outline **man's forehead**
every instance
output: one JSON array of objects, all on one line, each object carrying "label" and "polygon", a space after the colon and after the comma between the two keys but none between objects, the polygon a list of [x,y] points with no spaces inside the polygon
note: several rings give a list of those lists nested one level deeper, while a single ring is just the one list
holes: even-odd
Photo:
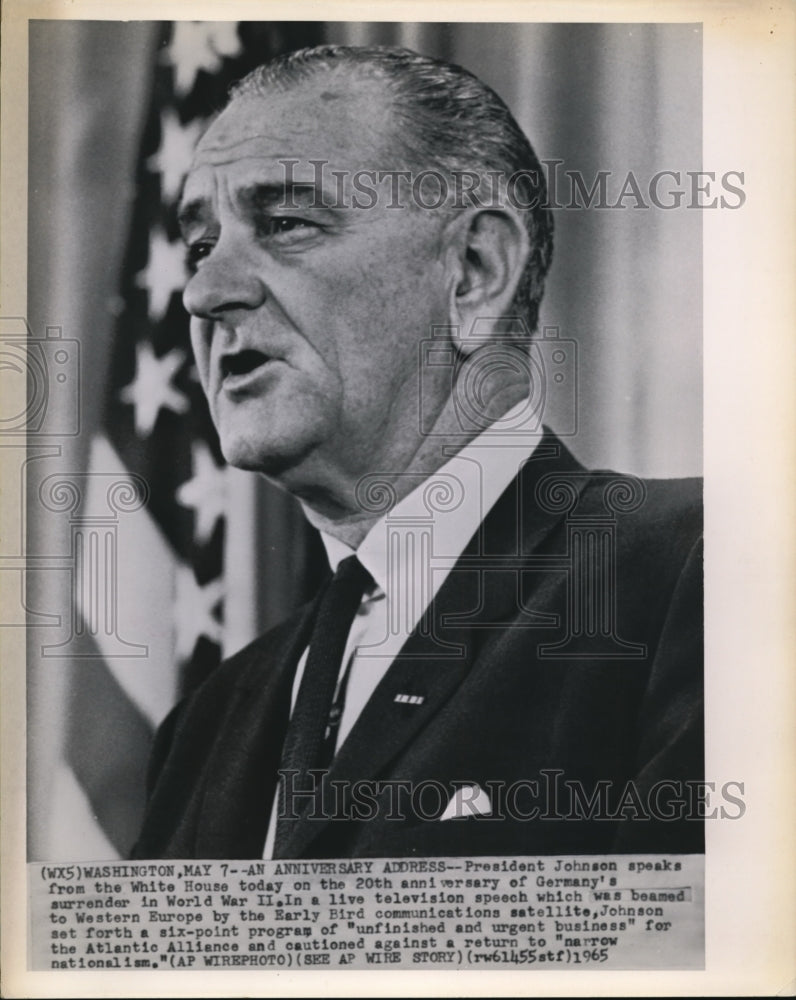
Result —
[{"label": "man's forehead", "polygon": [[314,77],[283,90],[271,90],[261,95],[248,95],[234,99],[204,134],[195,151],[193,167],[206,163],[228,162],[244,156],[283,157],[339,156],[346,152],[362,156],[385,144],[388,100],[383,87],[376,81],[357,81],[336,74],[330,79]]}]

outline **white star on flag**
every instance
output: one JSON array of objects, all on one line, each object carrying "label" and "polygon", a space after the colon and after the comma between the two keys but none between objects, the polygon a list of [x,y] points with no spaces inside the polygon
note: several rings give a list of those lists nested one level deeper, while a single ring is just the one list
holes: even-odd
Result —
[{"label": "white star on flag", "polygon": [[177,501],[183,506],[193,508],[195,516],[195,539],[201,544],[209,541],[217,521],[224,513],[226,498],[226,467],[220,467],[216,464],[208,447],[203,441],[196,441],[192,448],[194,476],[181,485],[176,492]]},{"label": "white star on flag", "polygon": [[149,169],[160,173],[162,178],[162,195],[164,200],[173,201],[177,198],[184,177],[190,166],[194,148],[204,128],[204,122],[200,119],[190,121],[185,126],[181,125],[177,116],[172,109],[166,109],[161,117],[161,141],[158,151],[150,157],[147,162]]},{"label": "white star on flag", "polygon": [[150,235],[149,256],[147,267],[137,275],[136,281],[139,287],[146,287],[149,292],[149,315],[153,321],[159,321],[164,317],[173,293],[182,290],[186,282],[186,276],[184,256],[185,250],[181,242],[170,243],[160,229],[153,229]]},{"label": "white star on flag", "polygon": [[173,378],[185,361],[185,351],[174,349],[161,357],[156,357],[149,342],[142,342],[137,345],[136,356],[136,374],[132,382],[123,388],[120,393],[121,401],[132,404],[135,408],[135,429],[139,437],[147,437],[151,434],[161,409],[166,407],[176,413],[183,413],[189,410],[189,401],[185,395],[171,384]]},{"label": "white star on flag", "polygon": [[220,69],[222,64],[222,57],[232,57],[238,55],[242,49],[235,22],[224,22],[214,23],[195,21],[177,21],[174,26],[174,33],[166,54],[167,59],[175,66],[174,89],[178,96],[184,97],[192,90],[198,70],[203,70],[212,73]]},{"label": "white star on flag", "polygon": [[214,579],[203,586],[197,585],[192,568],[182,566],[177,569],[174,617],[176,628],[176,655],[179,660],[187,660],[191,655],[198,639],[203,636],[214,642],[220,642],[222,625],[215,615],[214,610],[223,596],[223,585],[221,579]]}]

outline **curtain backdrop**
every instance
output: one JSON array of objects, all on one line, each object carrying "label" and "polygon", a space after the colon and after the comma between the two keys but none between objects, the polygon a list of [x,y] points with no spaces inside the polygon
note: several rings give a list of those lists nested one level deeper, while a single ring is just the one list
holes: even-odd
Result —
[{"label": "curtain backdrop", "polygon": [[[98,449],[136,190],[136,172],[157,70],[164,57],[163,24],[82,21],[30,23],[28,319],[34,338],[52,326],[80,344],[80,433],[49,442],[49,453],[29,446],[28,467],[76,475],[98,460],[115,472],[113,453]],[[555,253],[540,322],[577,344],[576,396],[553,401],[549,421],[555,430],[567,425],[575,397],[579,424],[569,443],[581,461],[645,475],[699,475],[701,468],[701,211],[634,207],[632,195],[621,209],[571,207],[555,211]],[[141,814],[144,762],[140,750],[177,696],[174,575],[153,580],[140,561],[144,537],[163,543],[143,509],[118,518],[118,633],[148,649],[146,657],[57,658],[42,652],[62,640],[74,615],[74,577],[69,568],[69,525],[32,496],[29,476],[27,551],[59,556],[46,570],[27,573],[28,615],[30,860],[112,857],[124,852]],[[398,44],[460,63],[485,80],[506,100],[543,161],[558,161],[557,178],[576,171],[589,188],[600,171],[607,171],[610,200],[614,202],[631,170],[643,194],[656,172],[701,170],[701,37],[698,25],[578,25],[323,23],[267,26],[270,51],[318,41]],[[223,624],[217,614],[222,649],[227,654],[288,613],[316,584],[321,566],[318,544],[292,499],[255,477],[230,471],[226,475]],[[105,767],[88,792],[66,752],[75,726],[96,729],[100,750],[83,756],[82,768]],[[128,750],[121,724],[99,705],[104,684],[128,698],[133,709]],[[198,69],[211,74],[232,57],[219,40],[233,36],[221,31]]]}]

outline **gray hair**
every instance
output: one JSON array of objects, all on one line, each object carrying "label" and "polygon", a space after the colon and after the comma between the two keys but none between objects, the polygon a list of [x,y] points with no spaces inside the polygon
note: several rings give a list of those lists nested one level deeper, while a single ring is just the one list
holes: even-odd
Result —
[{"label": "gray hair", "polygon": [[325,45],[289,52],[255,69],[230,89],[230,101],[249,96],[265,96],[271,89],[284,90],[321,72],[345,67],[386,82],[392,95],[394,113],[409,126],[399,134],[403,150],[412,163],[421,168],[435,168],[449,175],[466,172],[510,178],[516,196],[511,202],[521,215],[529,237],[530,253],[511,308],[515,315],[524,317],[532,332],[536,330],[545,277],[551,261],[553,244],[553,219],[547,203],[546,183],[541,166],[528,140],[502,99],[489,87],[464,68],[402,48],[382,46],[367,47]]}]

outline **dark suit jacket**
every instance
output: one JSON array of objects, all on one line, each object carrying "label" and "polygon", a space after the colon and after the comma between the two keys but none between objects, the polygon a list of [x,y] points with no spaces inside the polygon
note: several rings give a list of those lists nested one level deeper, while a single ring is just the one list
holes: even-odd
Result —
[{"label": "dark suit jacket", "polygon": [[[699,480],[641,481],[610,472],[587,472],[549,432],[485,519],[441,589],[423,621],[389,669],[335,759],[328,780],[339,782],[335,819],[305,817],[297,823],[286,857],[511,855],[621,852],[697,852],[703,850],[703,823],[693,818],[685,783],[703,779],[701,485]],[[134,857],[253,858],[261,856],[289,710],[291,681],[311,628],[316,600],[220,666],[201,688],[173,711],[157,734],[151,767],[151,795]],[[480,785],[492,798],[493,817],[437,820],[455,785]],[[421,705],[394,701],[397,694],[421,695]]]}]

